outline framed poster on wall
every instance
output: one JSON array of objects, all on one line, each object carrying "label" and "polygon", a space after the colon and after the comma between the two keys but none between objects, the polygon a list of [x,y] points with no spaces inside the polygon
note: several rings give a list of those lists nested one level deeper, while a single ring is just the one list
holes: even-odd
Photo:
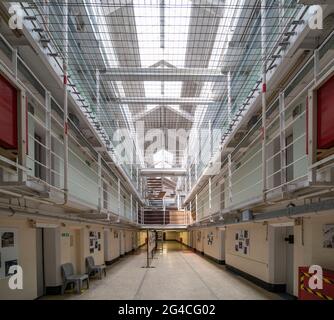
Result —
[{"label": "framed poster on wall", "polygon": [[213,232],[211,232],[207,234],[208,244],[208,245],[212,245],[213,243],[213,241],[214,237]]},{"label": "framed poster on wall", "polygon": [[327,225],[323,225],[323,248],[334,248],[334,224],[325,224]]},{"label": "framed poster on wall", "polygon": [[0,278],[4,278],[10,276],[9,271],[11,266],[18,264],[18,233],[17,229],[11,228],[0,228]]},{"label": "framed poster on wall", "polygon": [[248,255],[249,254],[250,240],[249,235],[249,231],[247,230],[240,230],[236,232],[235,237],[235,251],[239,253],[244,253],[242,254]]},{"label": "framed poster on wall", "polygon": [[94,231],[90,231],[89,234],[89,250],[91,254],[93,254],[98,251],[101,251],[101,233],[99,232]]}]

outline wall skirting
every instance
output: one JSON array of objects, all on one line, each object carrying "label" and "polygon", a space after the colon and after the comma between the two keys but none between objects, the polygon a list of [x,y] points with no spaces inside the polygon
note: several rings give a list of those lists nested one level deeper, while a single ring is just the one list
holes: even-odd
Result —
[{"label": "wall skirting", "polygon": [[110,265],[114,263],[119,260],[120,257],[117,257],[113,259],[108,261],[105,261],[105,264],[109,266]]},{"label": "wall skirting", "polygon": [[58,286],[51,286],[45,287],[45,295],[59,295],[61,294],[61,290],[62,286],[60,285]]},{"label": "wall skirting", "polygon": [[267,291],[279,293],[285,293],[286,291],[286,285],[284,284],[274,284],[266,282],[243,271],[240,270],[230,265],[226,264],[226,269],[241,276],[246,279],[263,288],[267,290]]},{"label": "wall skirting", "polygon": [[225,260],[220,260],[204,253],[204,256],[210,260],[214,261],[216,263],[221,265],[225,265]]}]

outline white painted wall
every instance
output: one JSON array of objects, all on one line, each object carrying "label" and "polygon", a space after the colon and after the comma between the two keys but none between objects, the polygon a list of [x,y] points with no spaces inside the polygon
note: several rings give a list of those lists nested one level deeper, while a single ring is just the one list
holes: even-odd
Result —
[{"label": "white painted wall", "polygon": [[317,214],[313,216],[304,219],[304,226],[295,226],[294,229],[295,236],[294,251],[295,280],[294,289],[294,295],[298,295],[298,266],[309,266],[315,264],[327,269],[334,270],[334,249],[327,248],[323,248],[323,233],[322,229],[325,224],[334,224],[334,211],[329,211],[321,214]]},{"label": "white painted wall", "polygon": [[[230,265],[236,268],[262,280],[269,283],[269,270],[268,266],[269,260],[269,247],[267,233],[267,226],[260,223],[249,223],[251,224],[229,225],[226,229],[226,249],[225,258],[226,264]],[[241,252],[235,252],[235,246],[236,242],[235,235],[239,230],[248,230],[250,241],[249,253],[247,256]]]},{"label": "white painted wall", "polygon": [[18,262],[23,270],[23,290],[11,290],[8,285],[8,278],[0,279],[0,300],[15,299],[33,299],[37,298],[37,286],[36,263],[36,229],[31,227],[27,219],[21,218],[6,218],[0,217],[0,228],[16,228],[18,233],[18,241],[19,245],[18,256]]},{"label": "white painted wall", "polygon": [[[216,259],[221,261],[226,259],[225,258],[225,231],[220,229],[216,227],[211,227],[213,228],[207,228],[202,230],[203,236],[204,254],[205,254]],[[212,244],[208,244],[208,237],[212,232],[213,240]]]}]

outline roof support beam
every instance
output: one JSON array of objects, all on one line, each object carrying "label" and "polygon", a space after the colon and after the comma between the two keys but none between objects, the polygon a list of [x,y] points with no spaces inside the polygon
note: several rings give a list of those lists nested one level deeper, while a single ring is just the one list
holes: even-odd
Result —
[{"label": "roof support beam", "polygon": [[146,168],[141,170],[140,172],[142,176],[182,176],[186,175],[187,171],[186,169],[174,168]]},{"label": "roof support beam", "polygon": [[173,112],[179,115],[187,120],[193,122],[194,120],[194,116],[189,113],[183,110],[179,110],[167,105],[163,105],[165,106],[158,106],[151,109],[145,111],[141,113],[137,114],[133,117],[134,121],[141,119],[150,114],[154,111],[160,108],[165,108],[172,112]]},{"label": "roof support beam", "polygon": [[220,69],[215,69],[187,68],[154,68],[150,67],[146,68],[130,67],[120,67],[116,68],[110,68],[101,73],[104,79],[112,81],[190,81],[213,82],[221,82],[226,79],[226,75],[222,74]]},{"label": "roof support beam", "polygon": [[161,98],[157,97],[158,98],[142,97],[123,97],[125,98],[121,98],[113,100],[115,102],[121,104],[125,104],[154,105],[193,105],[191,106],[200,105],[218,105],[222,102],[200,98],[193,97],[195,98],[184,97],[178,98],[171,98],[165,97]]}]

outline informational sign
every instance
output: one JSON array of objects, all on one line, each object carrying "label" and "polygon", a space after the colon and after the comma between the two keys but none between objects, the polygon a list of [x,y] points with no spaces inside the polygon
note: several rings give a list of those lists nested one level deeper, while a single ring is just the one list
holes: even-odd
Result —
[{"label": "informational sign", "polygon": [[0,278],[4,278],[10,276],[9,271],[10,267],[14,265],[18,265],[18,233],[17,229],[11,228],[0,228]]},{"label": "informational sign", "polygon": [[214,237],[213,232],[211,232],[207,234],[207,237],[208,245],[212,245],[213,243]]},{"label": "informational sign", "polygon": [[101,232],[99,231],[90,231],[89,234],[89,243],[90,253],[93,254],[96,252],[101,251]]},{"label": "informational sign", "polygon": [[250,242],[249,231],[247,230],[239,230],[235,235],[235,251],[239,253],[244,253],[242,254],[248,255],[249,254]]},{"label": "informational sign", "polygon": [[334,224],[327,224],[323,226],[323,248],[334,248]]}]

